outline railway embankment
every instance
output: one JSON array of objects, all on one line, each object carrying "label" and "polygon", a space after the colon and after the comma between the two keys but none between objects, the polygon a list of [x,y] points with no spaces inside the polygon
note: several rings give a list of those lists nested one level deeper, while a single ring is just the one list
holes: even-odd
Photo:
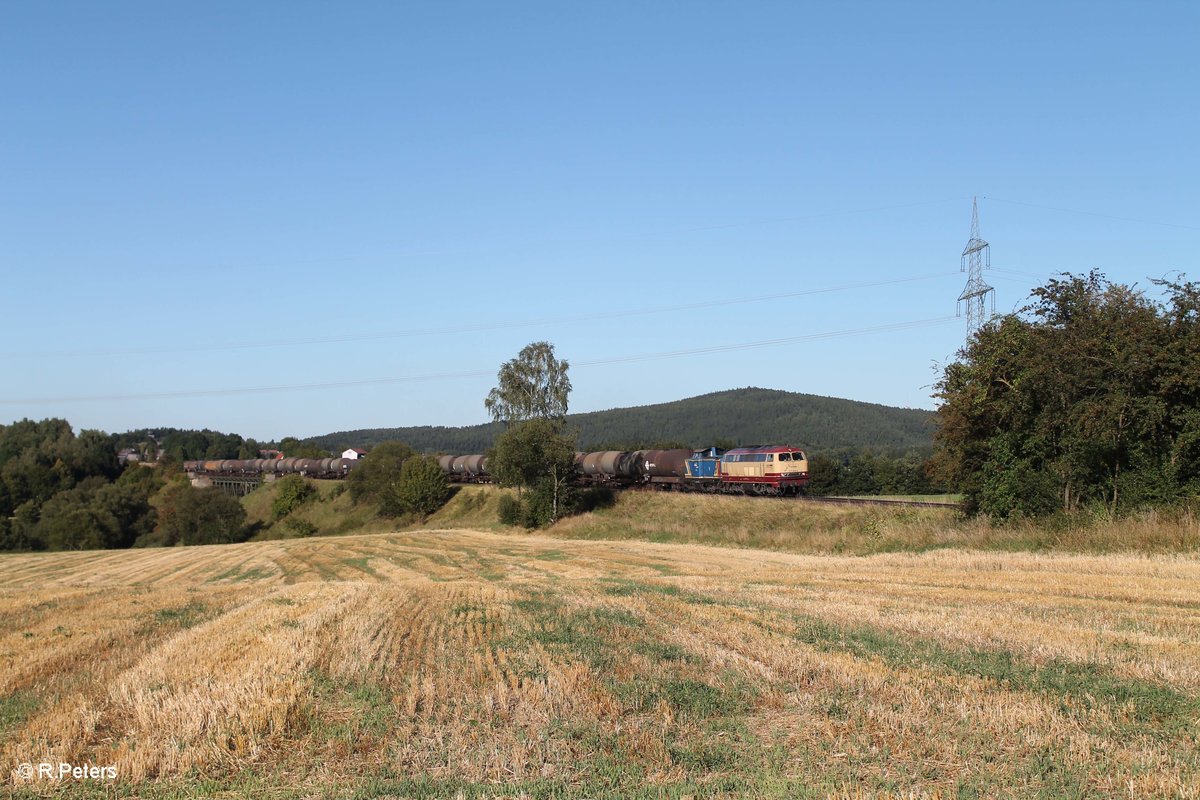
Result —
[{"label": "railway embankment", "polygon": [[550,529],[550,535],[582,539],[624,539],[746,547],[799,553],[861,555],[894,552],[918,552],[946,548],[994,551],[1109,553],[1167,553],[1200,551],[1200,515],[1190,508],[1152,511],[1115,519],[1083,514],[1039,520],[996,521],[966,517],[954,506],[831,503],[818,500],[682,495],[654,492],[628,492],[616,496],[613,506],[561,521]]},{"label": "railway embankment", "polygon": [[[1200,516],[1186,509],[1144,513],[1116,519],[1085,515],[1043,520],[997,521],[964,517],[956,507],[900,504],[855,504],[804,500],[629,491],[614,493],[610,504],[564,519],[539,534],[565,539],[614,540],[689,543],[811,554],[866,555],[893,552],[920,552],[948,548],[993,551],[1112,553],[1163,553],[1200,551]],[[355,505],[337,482],[317,482],[316,497],[281,520],[270,517],[274,487],[266,486],[243,500],[259,540],[404,530],[470,529],[523,536],[527,531],[499,523],[499,503],[507,490],[485,485],[457,487],[448,504],[427,519],[381,517],[370,505]]]}]

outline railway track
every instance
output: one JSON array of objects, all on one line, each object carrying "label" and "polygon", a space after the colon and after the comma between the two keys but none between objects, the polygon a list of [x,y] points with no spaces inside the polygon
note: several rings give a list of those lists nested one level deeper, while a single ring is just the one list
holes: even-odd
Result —
[{"label": "railway track", "polygon": [[918,507],[923,507],[953,509],[962,509],[964,505],[960,503],[929,501],[920,501],[884,498],[852,498],[830,497],[817,497],[800,495],[792,499],[816,503],[854,505],[872,505]]},{"label": "railway track", "polygon": [[[862,498],[811,496],[802,494],[782,496],[771,494],[765,494],[729,492],[714,493],[704,492],[690,492],[708,496],[749,497],[787,501],[796,501],[812,503],[849,505],[869,505],[940,508],[961,510],[964,504],[951,502],[908,500],[888,498]],[[601,484],[614,491],[662,491],[669,488],[662,484],[641,484],[622,486],[611,484]]]}]

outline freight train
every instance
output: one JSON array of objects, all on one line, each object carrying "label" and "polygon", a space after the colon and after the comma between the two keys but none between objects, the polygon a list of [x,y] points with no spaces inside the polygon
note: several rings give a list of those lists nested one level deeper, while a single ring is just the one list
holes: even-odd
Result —
[{"label": "freight train", "polygon": [[[640,486],[662,489],[785,496],[800,494],[809,483],[807,455],[798,448],[785,445],[756,445],[723,450],[714,447],[703,450],[677,449],[576,453],[578,483],[589,485],[604,485],[620,488]],[[269,480],[277,476],[296,474],[314,478],[342,478],[357,466],[358,460],[340,458],[320,459],[285,458],[273,460],[265,459],[185,462],[185,469],[194,476],[261,477]],[[458,483],[491,483],[492,479],[485,454],[437,456],[437,462],[450,481]]]},{"label": "freight train", "polygon": [[[606,485],[621,488],[643,485],[654,488],[714,492],[730,492],[781,496],[800,494],[809,483],[807,455],[799,448],[783,445],[756,445],[723,450],[714,447],[704,450],[676,449],[577,453],[575,458],[580,483]],[[487,456],[477,454],[464,456],[438,456],[439,465],[452,481],[486,483],[492,479],[487,469]]]}]

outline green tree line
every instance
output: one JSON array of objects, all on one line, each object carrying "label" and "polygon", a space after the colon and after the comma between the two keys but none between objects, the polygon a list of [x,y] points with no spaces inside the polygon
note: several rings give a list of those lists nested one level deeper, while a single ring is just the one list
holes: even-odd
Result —
[{"label": "green tree line", "polygon": [[193,489],[184,477],[166,470],[134,464],[124,468],[117,462],[116,449],[146,439],[144,431],[113,437],[99,431],[85,430],[76,435],[67,420],[49,419],[38,421],[24,420],[0,427],[0,550],[54,550],[122,548],[163,544],[200,544],[243,539],[244,512],[239,503],[214,489]]},{"label": "green tree line", "polygon": [[898,454],[878,451],[842,451],[825,451],[809,454],[810,494],[818,496],[893,495],[913,495],[945,493],[951,491],[950,487],[941,484],[935,475],[930,452],[926,450]]},{"label": "green tree line", "polygon": [[[23,420],[0,428],[0,550],[95,549],[229,543],[243,541],[252,534],[241,502],[216,488],[195,488],[179,470],[180,461],[211,458],[258,457],[259,442],[209,430],[144,429],[111,436],[99,431],[83,431],[76,436],[67,420],[48,419],[40,421]],[[402,443],[385,443],[352,474],[348,487],[356,501],[377,504],[382,516],[427,515],[441,507],[451,491],[435,459],[421,456]],[[300,476],[286,476],[276,487],[272,510],[274,519],[290,518],[291,512],[313,499],[315,489]],[[166,453],[162,461],[151,466],[137,463],[122,468],[115,455],[119,448],[142,446],[156,441]],[[279,443],[301,457],[325,455],[320,449],[292,438]]]},{"label": "green tree line", "polygon": [[226,433],[207,429],[143,428],[109,436],[112,449],[116,451],[128,448],[135,449],[142,453],[152,449],[158,451],[169,462],[181,462],[191,460],[256,459],[263,448],[279,450],[292,457],[309,458],[325,458],[331,455],[330,451],[311,442],[292,437],[285,437],[277,442],[263,442],[234,433]]}]

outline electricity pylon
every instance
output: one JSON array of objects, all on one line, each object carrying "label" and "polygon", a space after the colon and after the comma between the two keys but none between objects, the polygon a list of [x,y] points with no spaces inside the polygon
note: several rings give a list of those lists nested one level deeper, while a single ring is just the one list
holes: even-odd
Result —
[{"label": "electricity pylon", "polygon": [[962,253],[960,261],[960,271],[969,272],[968,281],[958,300],[955,313],[961,316],[962,305],[966,303],[968,336],[986,321],[985,306],[985,297],[991,294],[991,310],[994,315],[995,308],[995,297],[993,288],[984,282],[981,271],[985,268],[991,269],[990,256],[990,245],[980,237],[977,199],[973,198],[972,224],[970,238]]}]

